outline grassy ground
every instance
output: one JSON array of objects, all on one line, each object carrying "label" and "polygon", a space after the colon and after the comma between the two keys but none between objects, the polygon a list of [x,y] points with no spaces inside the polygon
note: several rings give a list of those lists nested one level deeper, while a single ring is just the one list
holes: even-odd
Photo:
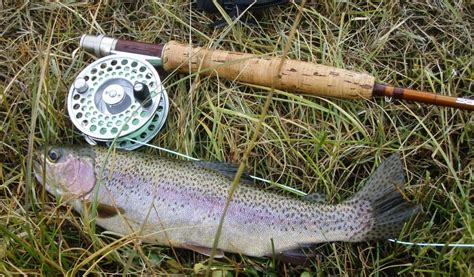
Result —
[{"label": "grassy ground", "polygon": [[[78,71],[94,59],[81,52],[74,61],[71,55],[83,33],[102,33],[117,37],[153,42],[176,40],[221,49],[229,49],[257,54],[282,52],[297,9],[291,6],[269,9],[255,16],[260,19],[258,26],[237,25],[230,29],[214,31],[205,26],[214,19],[190,8],[188,1],[177,3],[173,1],[127,1],[98,1],[94,4],[70,1],[40,4],[18,1],[0,1],[0,274],[54,275],[91,273],[102,274],[195,274],[207,264],[207,258],[191,252],[141,244],[135,239],[118,240],[98,231],[99,243],[92,243],[92,234],[86,232],[79,216],[66,207],[60,207],[32,179],[29,164],[31,150],[45,143],[85,143],[68,119],[65,102],[68,88]],[[307,192],[325,192],[332,204],[354,194],[385,157],[397,151],[402,154],[409,186],[407,197],[422,205],[427,220],[420,227],[410,226],[399,238],[415,242],[474,243],[474,226],[472,218],[474,187],[474,113],[406,102],[387,103],[383,101],[352,101],[306,97],[278,91],[275,95],[248,165],[256,174]],[[473,8],[463,1],[417,1],[403,4],[391,1],[316,1],[305,8],[295,39],[291,42],[290,57],[370,73],[383,82],[450,95],[473,96],[472,45]],[[195,79],[192,91],[184,75],[174,74],[168,79],[167,84],[178,83],[167,87],[171,102],[170,114],[166,127],[152,143],[204,159],[239,162],[254,130],[268,90],[214,78]],[[447,274],[468,276],[473,274],[474,251],[465,249],[407,247],[383,241],[366,243],[330,243],[318,245],[312,265],[304,268],[266,259],[230,255],[215,264],[216,274],[247,275],[288,275],[301,274],[340,275]]]}]

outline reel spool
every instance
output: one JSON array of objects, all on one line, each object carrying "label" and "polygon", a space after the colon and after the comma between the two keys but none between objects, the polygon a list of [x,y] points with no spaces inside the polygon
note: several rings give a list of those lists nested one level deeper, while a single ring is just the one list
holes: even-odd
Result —
[{"label": "reel spool", "polygon": [[104,143],[110,145],[115,138],[117,147],[129,150],[135,149],[143,145],[134,141],[145,143],[148,142],[158,133],[165,123],[169,107],[168,96],[154,67],[148,62],[142,59],[125,55],[110,55],[97,60],[80,72],[70,88],[68,98],[68,113],[73,123],[83,134],[86,140],[90,144]]}]

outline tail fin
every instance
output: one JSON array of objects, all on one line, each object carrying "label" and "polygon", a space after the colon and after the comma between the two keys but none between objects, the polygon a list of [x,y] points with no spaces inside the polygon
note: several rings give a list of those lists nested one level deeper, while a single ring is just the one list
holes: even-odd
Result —
[{"label": "tail fin", "polygon": [[404,225],[413,215],[417,214],[420,210],[419,206],[413,204],[406,201],[400,192],[405,183],[403,168],[399,154],[394,154],[384,161],[362,189],[351,198],[348,202],[361,203],[369,203],[371,209],[370,224],[363,227],[360,233],[354,235],[351,240],[355,241],[397,238]]}]

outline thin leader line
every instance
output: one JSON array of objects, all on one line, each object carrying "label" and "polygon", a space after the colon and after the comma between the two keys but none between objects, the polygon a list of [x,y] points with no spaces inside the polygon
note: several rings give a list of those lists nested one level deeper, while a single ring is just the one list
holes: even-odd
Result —
[{"label": "thin leader line", "polygon": [[448,243],[445,244],[441,243],[421,243],[411,242],[401,241],[394,239],[387,239],[391,242],[392,242],[408,246],[430,247],[441,247],[460,248],[474,248],[474,244],[460,244],[456,243],[452,244]]}]

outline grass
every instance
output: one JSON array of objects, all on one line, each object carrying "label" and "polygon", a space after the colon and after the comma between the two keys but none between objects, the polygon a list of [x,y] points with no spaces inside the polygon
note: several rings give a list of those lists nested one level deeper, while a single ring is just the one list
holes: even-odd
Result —
[{"label": "grass", "polygon": [[[143,244],[133,237],[118,238],[100,229],[94,235],[87,231],[80,217],[67,206],[60,205],[31,178],[31,150],[45,143],[85,143],[67,117],[66,102],[67,92],[74,76],[94,58],[80,51],[74,60],[71,55],[83,33],[103,33],[111,36],[158,43],[174,40],[223,49],[259,54],[282,54],[297,8],[290,6],[274,8],[253,15],[260,21],[256,26],[235,25],[231,28],[213,31],[205,26],[215,18],[190,8],[188,1],[156,1],[152,3],[119,1],[88,3],[65,1],[61,3],[35,3],[15,1],[2,1],[0,9],[0,274],[56,275],[95,274],[191,274],[204,272],[208,259],[193,252]],[[336,203],[354,194],[385,157],[396,152],[402,153],[409,186],[407,196],[422,206],[427,220],[420,226],[408,226],[400,239],[416,242],[474,243],[473,207],[474,159],[474,114],[464,111],[406,102],[387,103],[382,100],[354,101],[301,96],[277,90],[247,165],[253,173],[307,192],[324,192],[331,203]],[[363,2],[318,1],[307,5],[289,52],[291,58],[331,65],[372,74],[380,81],[394,85],[438,92],[447,95],[473,97],[472,44],[473,15],[469,3],[462,1],[430,1],[401,4],[397,1]],[[166,80],[171,106],[167,125],[154,140],[154,144],[199,158],[239,163],[254,131],[269,89],[209,77],[189,78],[182,74],[172,74]],[[468,249],[408,247],[382,241],[363,243],[329,243],[318,245],[313,264],[305,268],[267,259],[230,255],[213,266],[215,275],[293,275],[298,274],[333,275],[368,275],[387,276],[395,274],[473,275],[474,252]],[[148,148],[139,151],[154,152]]]}]

